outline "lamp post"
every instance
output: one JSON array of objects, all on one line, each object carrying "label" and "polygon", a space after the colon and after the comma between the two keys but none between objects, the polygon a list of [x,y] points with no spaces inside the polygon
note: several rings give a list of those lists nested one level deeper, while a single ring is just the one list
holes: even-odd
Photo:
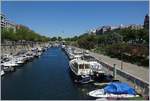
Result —
[{"label": "lamp post", "polygon": [[115,80],[116,78],[116,64],[114,64],[113,67],[113,76]]},{"label": "lamp post", "polygon": [[122,55],[122,51],[121,53],[121,69],[123,69],[123,64]]},{"label": "lamp post", "polygon": [[123,61],[122,59],[123,55],[122,57],[123,53],[120,49],[119,51],[121,56],[121,69],[123,69]]}]

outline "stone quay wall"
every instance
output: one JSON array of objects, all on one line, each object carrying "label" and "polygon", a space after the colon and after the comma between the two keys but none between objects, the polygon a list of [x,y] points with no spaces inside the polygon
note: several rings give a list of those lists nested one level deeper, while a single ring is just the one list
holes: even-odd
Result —
[{"label": "stone quay wall", "polygon": [[32,49],[32,48],[36,48],[41,47],[48,45],[48,43],[9,43],[5,44],[7,43],[2,43],[1,46],[1,55],[7,54],[11,54],[14,55],[21,51],[25,50],[28,51]]}]

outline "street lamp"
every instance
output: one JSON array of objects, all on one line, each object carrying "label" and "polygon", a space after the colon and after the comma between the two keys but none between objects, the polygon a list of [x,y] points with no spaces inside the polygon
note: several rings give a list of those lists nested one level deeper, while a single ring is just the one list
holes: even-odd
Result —
[{"label": "street lamp", "polygon": [[123,55],[122,57],[123,53],[123,51],[122,53],[120,49],[119,51],[121,55],[121,69],[123,69],[123,59],[122,61],[123,57],[122,59]]},{"label": "street lamp", "polygon": [[123,55],[121,51],[121,69],[123,69],[123,64],[122,55]]}]

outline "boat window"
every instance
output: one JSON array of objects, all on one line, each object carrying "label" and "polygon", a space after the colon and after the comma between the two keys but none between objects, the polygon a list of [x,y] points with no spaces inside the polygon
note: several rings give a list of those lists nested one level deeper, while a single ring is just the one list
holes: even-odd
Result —
[{"label": "boat window", "polygon": [[73,65],[73,69],[76,73],[78,70],[78,64],[75,62]]},{"label": "boat window", "polygon": [[80,64],[79,67],[80,69],[84,69],[84,64]]},{"label": "boat window", "polygon": [[76,62],[72,65],[76,68],[78,68],[78,64]]},{"label": "boat window", "polygon": [[85,64],[85,69],[89,69],[90,68],[88,64]]}]

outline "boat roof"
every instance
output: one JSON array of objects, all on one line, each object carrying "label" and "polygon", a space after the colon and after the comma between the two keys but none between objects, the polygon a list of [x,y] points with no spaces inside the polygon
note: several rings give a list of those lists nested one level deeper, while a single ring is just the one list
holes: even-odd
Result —
[{"label": "boat roof", "polygon": [[75,60],[71,60],[77,63],[78,64],[88,64],[90,63],[84,60],[78,59],[73,59]]},{"label": "boat roof", "polygon": [[82,55],[75,55],[73,56],[77,58],[78,57],[82,57]]},{"label": "boat roof", "polygon": [[74,50],[74,53],[77,54],[82,54],[82,51],[76,50]]}]

